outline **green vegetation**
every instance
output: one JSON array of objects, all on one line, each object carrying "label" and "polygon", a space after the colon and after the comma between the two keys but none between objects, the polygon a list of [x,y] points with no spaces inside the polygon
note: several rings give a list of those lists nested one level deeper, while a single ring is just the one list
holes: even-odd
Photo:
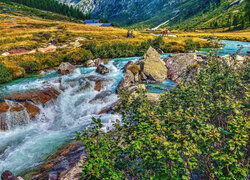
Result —
[{"label": "green vegetation", "polygon": [[90,18],[90,15],[84,15],[80,10],[76,9],[75,10],[72,6],[70,7],[69,7],[54,0],[38,0],[40,1],[34,0],[0,0],[0,2],[9,3],[7,2],[12,2],[22,4],[30,7],[39,9],[53,12],[64,15],[69,17],[73,17],[75,18],[84,20],[85,19]]},{"label": "green vegetation", "polygon": [[[179,29],[189,31],[187,30],[200,29],[216,29],[221,28],[225,30],[237,30],[244,29],[248,28],[250,24],[250,20],[247,11],[247,6],[249,6],[249,1],[243,1],[241,4],[230,7],[231,1],[227,0],[217,1],[200,1],[194,0],[189,2],[189,6],[188,3],[185,4],[186,8],[181,14],[181,15],[174,19],[169,25],[171,28],[169,29]],[[196,4],[204,4],[199,6],[192,6],[191,3]]]},{"label": "green vegetation", "polygon": [[114,122],[113,127],[107,129],[104,134],[102,123],[100,119],[93,119],[93,125],[81,133],[78,133],[78,139],[84,144],[87,155],[87,160],[82,162],[82,176],[91,179],[192,179],[245,179],[248,177],[249,163],[248,149],[249,145],[249,106],[248,102],[249,84],[249,61],[238,66],[235,60],[229,65],[223,60],[218,60],[216,53],[209,58],[208,63],[204,69],[196,76],[192,82],[178,85],[175,89],[163,95],[159,103],[151,105],[144,92],[138,92],[139,96],[132,96],[125,93],[121,96],[123,101],[117,111],[122,115],[122,123],[118,122]]},{"label": "green vegetation", "polygon": [[135,45],[130,43],[124,42],[119,42],[109,43],[103,44],[99,46],[95,43],[94,42],[87,45],[83,47],[91,51],[95,58],[116,58],[125,57],[138,56],[142,56],[148,49],[151,46],[156,49],[159,50],[163,47],[164,43],[163,39],[162,37],[158,37],[154,39],[149,39],[142,42],[141,43],[140,45]]},{"label": "green vegetation", "polygon": [[0,63],[0,84],[6,82],[13,80],[12,79],[10,73],[7,69],[4,64]]}]

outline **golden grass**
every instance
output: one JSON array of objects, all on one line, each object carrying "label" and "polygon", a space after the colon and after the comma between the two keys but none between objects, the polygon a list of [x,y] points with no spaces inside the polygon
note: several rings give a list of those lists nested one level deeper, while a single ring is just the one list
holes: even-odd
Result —
[{"label": "golden grass", "polygon": [[241,41],[250,42],[250,30],[245,30],[247,31],[230,32],[214,32],[216,33],[208,32],[196,32],[184,33],[180,33],[179,36],[182,37],[192,37],[203,38],[207,38],[212,35],[214,35],[221,39],[234,40]]}]

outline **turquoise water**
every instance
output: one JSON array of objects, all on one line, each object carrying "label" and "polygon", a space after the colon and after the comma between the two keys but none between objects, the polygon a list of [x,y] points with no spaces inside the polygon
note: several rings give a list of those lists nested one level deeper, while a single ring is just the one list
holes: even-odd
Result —
[{"label": "turquoise water", "polygon": [[[43,163],[46,158],[52,154],[61,146],[66,142],[71,141],[75,136],[75,131],[80,131],[84,128],[90,125],[92,117],[101,118],[105,126],[110,126],[112,120],[121,119],[120,114],[109,114],[97,115],[100,110],[118,100],[118,97],[115,93],[115,89],[123,76],[122,68],[129,60],[134,62],[141,57],[133,57],[129,58],[124,58],[114,59],[110,61],[105,65],[110,69],[110,73],[106,75],[100,75],[95,72],[96,68],[78,68],[71,74],[64,76],[60,76],[55,71],[43,77],[33,77],[19,80],[6,84],[0,89],[0,93],[10,93],[35,89],[40,89],[52,86],[57,89],[62,86],[64,90],[55,102],[48,104],[44,106],[37,104],[41,110],[40,114],[36,116],[35,120],[29,124],[24,126],[16,127],[6,132],[0,132],[0,174],[7,169],[16,174],[29,170]],[[233,41],[223,41],[226,45],[220,52],[222,55],[236,52],[238,45],[243,45],[245,49],[240,53],[245,54],[249,48],[249,43]],[[153,93],[162,93],[174,87],[174,83],[168,80],[160,84],[147,84],[147,89]],[[104,86],[101,92],[94,91],[94,79],[103,79]],[[91,104],[91,100],[105,91],[112,91],[109,95]],[[171,54],[163,54],[162,57],[163,59]],[[61,77],[61,83],[57,80]]]},{"label": "turquoise water", "polygon": [[[239,52],[240,55],[244,55],[248,53],[246,52],[250,50],[250,43],[248,42],[235,41],[229,40],[222,40],[220,41],[223,45],[224,43],[224,47],[220,49],[218,49],[218,53],[222,56],[229,54],[233,54],[237,52],[240,48],[242,45],[243,49]],[[201,48],[200,50],[199,48],[199,53],[206,54],[208,54],[211,49],[209,48]]]}]

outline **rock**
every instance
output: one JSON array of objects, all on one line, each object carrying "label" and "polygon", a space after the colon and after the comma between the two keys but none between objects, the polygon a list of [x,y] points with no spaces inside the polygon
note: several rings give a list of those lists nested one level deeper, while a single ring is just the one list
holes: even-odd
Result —
[{"label": "rock", "polygon": [[20,103],[26,108],[26,110],[29,115],[30,119],[33,119],[36,115],[40,113],[40,109],[36,106],[28,102],[22,102],[24,103]]},{"label": "rock", "polygon": [[73,64],[67,63],[61,63],[61,64],[58,69],[58,73],[64,75],[70,74],[71,73],[76,69],[75,66],[71,65]]},{"label": "rock", "polygon": [[8,95],[3,98],[7,100],[12,100],[22,102],[30,101],[31,102],[40,103],[44,105],[44,104],[48,103],[53,100],[57,99],[57,98],[60,94],[60,92],[55,89],[51,87],[49,88],[41,89],[37,89],[31,90],[24,92],[19,92],[11,94]]},{"label": "rock", "polygon": [[99,65],[96,70],[96,72],[103,75],[104,74],[106,74],[110,72],[110,71],[107,67],[103,65]]},{"label": "rock", "polygon": [[158,82],[162,82],[166,80],[167,76],[167,69],[163,60],[161,60],[161,56],[156,50],[151,47],[150,47],[147,52],[143,57],[143,61],[144,63],[142,71],[143,71],[146,76],[150,79]]},{"label": "rock", "polygon": [[96,82],[95,80],[95,85],[94,90],[97,91],[101,91],[102,87],[102,81],[101,80],[97,80]]},{"label": "rock", "polygon": [[111,91],[104,91],[94,97],[89,103],[94,104],[92,103],[103,102],[107,103],[109,100],[108,96],[113,95],[111,94],[115,94]]},{"label": "rock", "polygon": [[40,113],[40,109],[36,106],[29,102],[20,102],[10,101],[6,102],[4,100],[1,104],[0,102],[0,132],[1,130],[5,131],[11,129],[9,128],[14,128],[17,126],[24,125],[30,122],[29,121],[29,120],[34,118],[36,115]]},{"label": "rock", "polygon": [[138,71],[134,76],[135,78],[135,82],[141,83],[141,77]]},{"label": "rock", "polygon": [[130,87],[133,83],[134,85],[135,79],[134,74],[129,70],[127,70],[124,75],[123,79],[122,80],[118,85],[116,89],[116,91],[119,95],[120,94],[122,90],[127,90],[129,86]]},{"label": "rock", "polygon": [[68,177],[77,177],[81,172],[80,170],[78,174],[73,174],[79,166],[79,161],[82,161],[86,159],[86,154],[84,150],[83,144],[80,142],[73,142],[71,143],[66,145],[59,149],[53,156],[49,157],[45,163],[34,171],[28,173],[27,172],[23,179],[46,179],[65,180],[65,179],[74,180]]},{"label": "rock", "polygon": [[250,50],[249,51],[248,49],[247,54],[250,54]]},{"label": "rock", "polygon": [[89,60],[85,63],[86,65],[86,67],[94,67],[95,65],[94,61],[93,60]]},{"label": "rock", "polygon": [[140,72],[140,79],[143,81],[147,80],[147,76],[142,72]]},{"label": "rock", "polygon": [[86,66],[89,67],[98,67],[102,62],[103,61],[99,58],[93,60],[89,60],[86,62]]},{"label": "rock", "polygon": [[191,66],[199,62],[197,60],[197,55],[195,54],[188,54],[182,53],[184,54],[175,54],[171,55],[168,57],[164,59],[164,60],[166,64],[167,70],[168,68],[168,72],[167,74],[169,79],[176,81],[177,79],[183,71],[187,69],[188,66]]},{"label": "rock", "polygon": [[6,170],[6,171],[2,173],[1,178],[3,180],[21,180],[19,179],[12,173],[10,171]]},{"label": "rock", "polygon": [[122,68],[125,73],[128,69],[129,67],[129,66],[133,65],[133,61],[130,61]]},{"label": "rock", "polygon": [[6,52],[1,55],[3,56],[9,56],[11,54],[8,52]]},{"label": "rock", "polygon": [[119,100],[118,100],[112,104],[102,109],[98,114],[98,115],[108,113],[110,111],[117,109],[117,108],[120,104],[122,101],[120,98]]}]

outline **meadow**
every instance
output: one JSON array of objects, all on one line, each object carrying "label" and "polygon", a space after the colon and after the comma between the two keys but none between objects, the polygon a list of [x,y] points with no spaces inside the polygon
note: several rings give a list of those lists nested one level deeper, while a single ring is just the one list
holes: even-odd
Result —
[{"label": "meadow", "polygon": [[[157,40],[157,36],[139,31],[134,32],[136,38],[127,38],[127,29],[119,28],[114,28],[100,27],[85,25],[67,17],[63,20],[62,15],[39,10],[40,14],[30,8],[25,9],[20,7],[11,6],[11,11],[4,10],[4,3],[0,3],[0,61],[2,72],[0,75],[0,83],[4,83],[19,78],[25,77],[30,73],[59,66],[61,62],[69,62],[81,65],[86,61],[93,58],[112,58],[130,56],[142,56],[150,45],[165,52],[184,52],[191,49],[187,47],[187,41],[194,43],[196,48],[203,47],[207,47],[208,43],[204,40],[194,37],[167,37]],[[89,47],[94,44],[96,47],[95,51]],[[31,13],[28,17],[26,13]],[[53,17],[57,20],[52,21]]]}]

